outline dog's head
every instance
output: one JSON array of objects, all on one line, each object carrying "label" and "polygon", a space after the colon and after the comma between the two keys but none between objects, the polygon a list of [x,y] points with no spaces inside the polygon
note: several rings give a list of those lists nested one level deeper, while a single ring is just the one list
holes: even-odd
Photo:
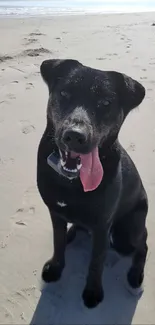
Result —
[{"label": "dog's head", "polygon": [[101,181],[103,174],[103,170],[101,166],[99,155],[99,147],[103,148],[111,145],[116,140],[122,124],[127,115],[130,111],[141,103],[145,95],[145,89],[140,83],[125,75],[114,71],[101,71],[87,67],[75,60],[45,60],[41,66],[41,74],[49,89],[49,98],[47,112],[48,124],[51,125],[51,133],[54,132],[55,141],[60,153],[62,166],[64,173],[71,177],[77,176],[80,169],[80,177],[85,191],[95,189]]}]

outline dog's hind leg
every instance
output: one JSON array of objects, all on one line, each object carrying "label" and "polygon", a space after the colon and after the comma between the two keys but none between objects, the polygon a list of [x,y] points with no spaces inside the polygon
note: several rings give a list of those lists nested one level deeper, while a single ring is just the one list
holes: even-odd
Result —
[{"label": "dog's hind leg", "polygon": [[134,294],[140,294],[143,290],[143,288],[141,286],[143,282],[144,278],[144,270],[147,254],[148,249],[146,241],[147,239],[147,231],[145,227],[143,234],[139,240],[135,249],[132,259],[132,264],[127,276],[127,279],[130,286],[129,289],[130,292]]},{"label": "dog's hind leg", "polygon": [[119,253],[123,255],[128,255],[132,254],[132,264],[129,270],[127,277],[128,282],[129,286],[129,290],[134,294],[138,294],[142,291],[141,286],[143,282],[144,276],[144,270],[146,259],[148,247],[147,246],[147,232],[145,224],[148,208],[147,200],[144,196],[144,198],[140,200],[135,208],[128,214],[124,216],[115,223],[112,228],[111,239],[112,237],[112,247]]}]

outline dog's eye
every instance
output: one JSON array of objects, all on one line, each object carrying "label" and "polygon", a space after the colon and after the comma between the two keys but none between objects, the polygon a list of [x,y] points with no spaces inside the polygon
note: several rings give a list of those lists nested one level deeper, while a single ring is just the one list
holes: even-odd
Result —
[{"label": "dog's eye", "polygon": [[70,94],[65,91],[61,91],[60,93],[62,97],[64,97],[68,99],[70,98]]}]

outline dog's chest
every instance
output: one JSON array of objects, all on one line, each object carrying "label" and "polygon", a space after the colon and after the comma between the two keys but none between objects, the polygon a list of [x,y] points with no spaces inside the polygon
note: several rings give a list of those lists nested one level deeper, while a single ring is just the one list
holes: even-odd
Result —
[{"label": "dog's chest", "polygon": [[[95,213],[92,213],[92,209],[90,209],[90,205],[88,204],[87,200],[82,200],[71,195],[68,197],[64,195],[58,195],[53,201],[52,207],[54,211],[62,216],[67,222],[81,224],[85,224],[86,226],[93,222],[93,218],[95,218]],[[94,208],[95,210],[95,207],[93,203]]]},{"label": "dog's chest", "polygon": [[[52,197],[52,203],[51,208],[69,223],[73,223],[84,226],[87,228],[91,228],[100,223],[105,222],[109,222],[111,218],[112,214],[112,208],[109,204],[110,209],[111,210],[107,209],[104,199],[103,193],[96,195],[87,195],[79,196],[72,192],[68,193],[60,190]],[[104,210],[106,206],[106,211]]]}]

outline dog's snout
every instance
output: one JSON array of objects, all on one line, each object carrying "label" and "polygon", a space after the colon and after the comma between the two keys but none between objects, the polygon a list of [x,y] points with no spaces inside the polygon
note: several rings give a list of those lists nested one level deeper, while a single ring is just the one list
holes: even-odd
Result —
[{"label": "dog's snout", "polygon": [[69,129],[65,131],[63,135],[63,141],[66,146],[71,150],[75,150],[79,151],[81,147],[85,145],[86,141],[86,136],[84,132],[79,130],[73,129]]}]

